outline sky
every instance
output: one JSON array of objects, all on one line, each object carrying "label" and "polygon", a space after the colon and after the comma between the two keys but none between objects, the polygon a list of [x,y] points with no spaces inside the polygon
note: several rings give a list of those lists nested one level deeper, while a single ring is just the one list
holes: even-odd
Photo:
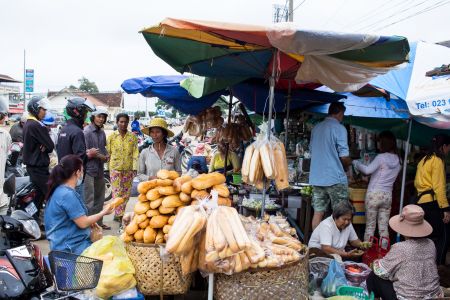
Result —
[{"label": "sky", "polygon": [[[265,25],[272,23],[273,4],[286,5],[285,0],[202,0],[179,1],[171,0],[158,1],[152,0],[0,0],[0,74],[5,74],[23,81],[24,48],[26,52],[26,67],[35,70],[35,92],[43,92],[59,90],[72,84],[78,86],[78,79],[83,76],[96,83],[101,91],[120,91],[120,85],[125,79],[143,76],[177,74],[174,70],[155,55],[138,31],[155,24],[167,17],[208,20]],[[357,0],[294,0],[294,22],[300,28],[406,36],[410,41],[419,40],[434,42],[450,40],[450,28],[447,23],[450,18],[450,0],[381,0],[377,1]],[[125,103],[129,109],[145,109],[145,99],[140,96],[127,96]],[[151,100],[147,107],[153,107]]]}]

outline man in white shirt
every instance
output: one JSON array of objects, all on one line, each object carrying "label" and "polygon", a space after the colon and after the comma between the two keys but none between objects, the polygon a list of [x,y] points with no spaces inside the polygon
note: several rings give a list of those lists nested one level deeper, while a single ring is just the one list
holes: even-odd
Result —
[{"label": "man in white shirt", "polygon": [[[5,180],[5,170],[8,153],[10,149],[11,143],[11,139],[10,135],[7,131],[0,127],[0,188],[0,215],[5,215],[7,211],[9,204],[9,198],[5,195],[3,191],[3,187]],[[4,126],[4,122],[8,112],[8,105],[6,99],[2,96],[0,96],[0,126]]]}]

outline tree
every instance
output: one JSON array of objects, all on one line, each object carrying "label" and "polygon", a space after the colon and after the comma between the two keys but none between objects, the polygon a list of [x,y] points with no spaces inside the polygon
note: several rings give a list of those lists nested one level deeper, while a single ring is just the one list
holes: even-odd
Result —
[{"label": "tree", "polygon": [[156,108],[159,109],[163,109],[167,110],[173,107],[160,99],[158,99],[155,104]]},{"label": "tree", "polygon": [[93,82],[89,81],[86,77],[82,77],[82,78],[78,80],[79,84],[80,84],[78,89],[82,91],[84,91],[88,93],[98,93],[99,91],[97,85]]}]

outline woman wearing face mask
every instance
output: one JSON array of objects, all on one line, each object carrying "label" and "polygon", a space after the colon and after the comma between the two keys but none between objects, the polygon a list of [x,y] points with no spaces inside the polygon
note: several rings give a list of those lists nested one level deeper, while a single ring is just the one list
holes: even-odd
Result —
[{"label": "woman wearing face mask", "polygon": [[80,196],[74,189],[83,182],[83,164],[81,159],[76,155],[68,155],[61,159],[60,163],[53,168],[49,177],[48,190],[46,197],[47,202],[44,219],[47,238],[50,243],[50,249],[55,250],[68,252],[80,255],[92,243],[91,238],[91,228],[105,215],[110,214],[114,211],[109,206],[105,206],[101,212],[94,215],[88,216],[88,211]]},{"label": "woman wearing face mask", "polygon": [[174,133],[168,129],[168,126],[165,120],[161,118],[155,118],[150,121],[150,125],[141,130],[145,134],[150,136],[154,143],[142,151],[139,157],[139,167],[138,172],[140,181],[148,180],[156,178],[157,172],[162,169],[170,170],[174,170],[181,174],[181,157],[179,152],[176,147],[167,144],[167,137],[174,137]]},{"label": "woman wearing face mask", "polygon": [[355,259],[361,256],[363,254],[355,249],[347,252],[345,249],[348,243],[353,247],[358,248],[363,248],[368,246],[359,240],[351,223],[353,215],[353,209],[348,202],[342,200],[335,208],[332,215],[320,223],[313,232],[309,241],[308,247],[310,248],[310,252],[321,256],[339,255],[344,259]]},{"label": "woman wearing face mask", "polygon": [[446,255],[448,247],[449,235],[448,223],[450,222],[450,207],[446,195],[446,182],[445,159],[450,149],[450,137],[444,134],[440,134],[433,137],[430,149],[428,153],[418,164],[414,183],[418,194],[417,204],[425,211],[425,220],[433,227],[433,232],[429,237],[435,244],[437,254],[436,259],[437,265],[445,264]]}]

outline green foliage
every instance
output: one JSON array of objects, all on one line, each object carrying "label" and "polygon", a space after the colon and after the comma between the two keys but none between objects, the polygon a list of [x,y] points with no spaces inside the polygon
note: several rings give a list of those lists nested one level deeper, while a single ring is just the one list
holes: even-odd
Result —
[{"label": "green foliage", "polygon": [[86,77],[82,77],[82,78],[78,80],[79,84],[80,84],[78,89],[82,91],[84,91],[88,93],[98,93],[99,91],[97,85],[93,82],[89,81]]}]

